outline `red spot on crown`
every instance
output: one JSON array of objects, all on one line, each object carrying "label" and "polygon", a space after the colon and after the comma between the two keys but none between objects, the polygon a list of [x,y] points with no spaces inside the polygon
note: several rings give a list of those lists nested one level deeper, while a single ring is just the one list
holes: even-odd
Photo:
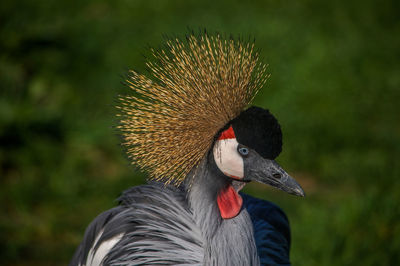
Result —
[{"label": "red spot on crown", "polygon": [[234,131],[231,125],[227,130],[223,131],[219,137],[218,140],[228,139],[232,139],[236,138]]}]

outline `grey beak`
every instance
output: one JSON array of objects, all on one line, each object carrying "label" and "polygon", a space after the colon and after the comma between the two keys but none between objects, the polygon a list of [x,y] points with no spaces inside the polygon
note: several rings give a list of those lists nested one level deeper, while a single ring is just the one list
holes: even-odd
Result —
[{"label": "grey beak", "polygon": [[249,179],[255,181],[270,185],[288,193],[298,196],[304,197],[305,195],[304,191],[294,178],[288,175],[288,173],[281,168],[278,163],[273,160],[265,159],[260,156],[256,161],[251,167],[248,167],[249,171],[248,175],[247,175]]}]

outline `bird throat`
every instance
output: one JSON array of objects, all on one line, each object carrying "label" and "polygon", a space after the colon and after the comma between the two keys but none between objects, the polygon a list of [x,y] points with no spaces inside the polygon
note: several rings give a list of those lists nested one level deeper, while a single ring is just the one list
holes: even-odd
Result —
[{"label": "bird throat", "polygon": [[222,189],[218,195],[217,200],[217,202],[221,216],[224,219],[230,219],[236,217],[239,213],[241,209],[243,202],[243,200],[234,187],[230,184],[227,187]]}]

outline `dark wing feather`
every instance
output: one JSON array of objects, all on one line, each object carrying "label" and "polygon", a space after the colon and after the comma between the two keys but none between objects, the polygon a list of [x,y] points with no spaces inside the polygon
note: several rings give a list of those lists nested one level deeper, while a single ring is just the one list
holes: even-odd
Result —
[{"label": "dark wing feather", "polygon": [[290,247],[290,229],[287,217],[281,209],[276,205],[270,202],[263,200],[241,193],[244,202],[244,206],[250,215],[253,224],[256,243],[261,265],[290,265],[289,255]]}]

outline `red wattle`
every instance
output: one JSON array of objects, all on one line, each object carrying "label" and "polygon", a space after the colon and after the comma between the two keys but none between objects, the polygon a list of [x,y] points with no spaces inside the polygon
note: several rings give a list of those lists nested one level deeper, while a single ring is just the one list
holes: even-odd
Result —
[{"label": "red wattle", "polygon": [[228,187],[220,191],[220,192],[217,198],[217,202],[220,212],[222,218],[224,219],[228,219],[233,218],[238,215],[240,211],[242,206],[243,200],[239,194],[237,192],[232,186],[233,185],[229,185]]}]

